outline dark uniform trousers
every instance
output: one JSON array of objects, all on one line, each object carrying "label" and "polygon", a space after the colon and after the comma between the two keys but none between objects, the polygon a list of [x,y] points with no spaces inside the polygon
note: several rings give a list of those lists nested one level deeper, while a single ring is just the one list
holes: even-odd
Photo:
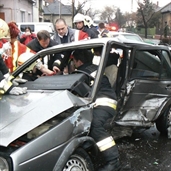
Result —
[{"label": "dark uniform trousers", "polygon": [[[114,140],[110,134],[104,127],[104,125],[108,119],[111,119],[116,113],[117,101],[115,100],[116,98],[115,91],[112,89],[110,84],[108,78],[104,75],[99,89],[97,95],[97,97],[93,111],[93,119],[91,124],[90,135],[96,142],[97,145],[100,151],[104,158],[104,159],[107,163],[111,161],[114,162],[115,160],[117,164],[119,156],[118,148],[117,147]],[[97,66],[88,64],[85,64],[76,69],[81,70],[82,70],[92,75],[93,72],[97,70]]]},{"label": "dark uniform trousers", "polygon": [[[91,125],[90,136],[93,137],[97,144],[99,143],[97,142],[102,142],[101,147],[99,148],[104,158],[105,158],[106,162],[117,159],[119,156],[118,148],[117,147],[114,140],[112,138],[110,134],[110,133],[105,130],[104,125],[107,120],[112,118],[115,114],[115,110],[113,108],[106,106],[98,106],[93,109],[93,120]],[[110,136],[111,138],[111,139],[109,138]]]}]

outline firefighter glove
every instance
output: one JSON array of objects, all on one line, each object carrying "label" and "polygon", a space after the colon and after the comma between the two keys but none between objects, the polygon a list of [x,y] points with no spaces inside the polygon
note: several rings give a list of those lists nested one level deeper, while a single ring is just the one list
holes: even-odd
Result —
[{"label": "firefighter glove", "polygon": [[20,84],[26,83],[28,81],[26,79],[16,78],[12,80],[12,82],[14,86],[18,86]]},{"label": "firefighter glove", "polygon": [[18,87],[13,87],[9,92],[9,94],[14,95],[21,95],[27,93],[27,87],[22,87],[24,88]]}]

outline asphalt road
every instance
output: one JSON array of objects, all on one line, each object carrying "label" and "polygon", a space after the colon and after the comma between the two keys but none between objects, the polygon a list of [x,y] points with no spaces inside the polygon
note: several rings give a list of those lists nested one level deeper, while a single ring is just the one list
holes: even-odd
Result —
[{"label": "asphalt road", "polygon": [[164,136],[161,136],[159,132],[153,127],[154,128],[147,129],[143,129],[136,131],[135,131],[131,137],[127,137],[116,140],[120,154],[120,158],[122,166],[124,167],[123,171],[171,171],[171,140]]}]

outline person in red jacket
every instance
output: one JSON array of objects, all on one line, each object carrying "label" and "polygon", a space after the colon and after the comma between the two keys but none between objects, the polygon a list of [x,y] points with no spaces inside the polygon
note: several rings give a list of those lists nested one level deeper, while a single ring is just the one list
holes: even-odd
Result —
[{"label": "person in red jacket", "polygon": [[35,54],[35,52],[30,49],[25,45],[19,42],[17,38],[20,31],[16,25],[15,22],[9,22],[8,24],[10,32],[11,41],[6,43],[5,47],[11,50],[9,54],[8,52],[7,56],[4,56],[4,59],[5,63],[9,69],[11,74],[18,66],[17,65],[17,63],[18,57],[23,53],[27,52],[31,52]]},{"label": "person in red jacket", "polygon": [[21,36],[20,41],[22,43],[25,45],[26,45],[32,40],[35,38],[36,38],[36,34],[32,33],[31,28],[30,27],[26,27],[25,29],[25,33]]},{"label": "person in red jacket", "polygon": [[[12,56],[11,54],[12,60],[9,58],[8,58],[5,60],[7,65],[11,72],[12,72],[19,66],[27,60],[36,53],[35,51],[23,44],[19,42],[19,41],[17,37],[19,30],[17,26],[14,22],[9,22],[8,25],[10,30],[11,44],[11,48]],[[29,80],[36,79],[39,72],[40,76],[42,75],[52,75],[53,73],[54,72],[45,67],[41,61],[37,61],[35,64],[35,66],[37,69],[35,70],[34,68],[35,73],[32,75],[36,75],[36,77],[30,78],[33,76],[29,77],[26,77],[28,81]],[[36,70],[40,70],[40,72],[36,71]],[[22,56],[22,61],[21,59]],[[25,75],[27,75],[26,73]]]},{"label": "person in red jacket", "polygon": [[5,94],[9,94],[18,95],[27,93],[27,89],[26,87],[20,88],[22,87],[15,87],[17,84],[26,82],[28,80],[21,79],[19,80],[15,79],[11,74],[10,76],[9,70],[5,64],[2,57],[7,54],[10,53],[11,49],[8,49],[8,47],[6,47],[7,44],[10,39],[9,29],[8,25],[4,20],[0,19],[0,97],[1,99],[1,95]]}]

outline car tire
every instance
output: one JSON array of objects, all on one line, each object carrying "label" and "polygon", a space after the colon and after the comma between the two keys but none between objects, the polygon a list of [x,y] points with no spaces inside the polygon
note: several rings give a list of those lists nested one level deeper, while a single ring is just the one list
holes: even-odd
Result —
[{"label": "car tire", "polygon": [[168,133],[167,127],[168,128],[171,121],[171,107],[169,107],[169,108],[165,110],[163,114],[156,120],[156,127],[159,132],[163,135],[167,135]]},{"label": "car tire", "polygon": [[91,159],[88,154],[84,149],[80,148],[78,148],[70,157],[67,162],[63,170],[64,171],[94,171],[94,169]]}]

